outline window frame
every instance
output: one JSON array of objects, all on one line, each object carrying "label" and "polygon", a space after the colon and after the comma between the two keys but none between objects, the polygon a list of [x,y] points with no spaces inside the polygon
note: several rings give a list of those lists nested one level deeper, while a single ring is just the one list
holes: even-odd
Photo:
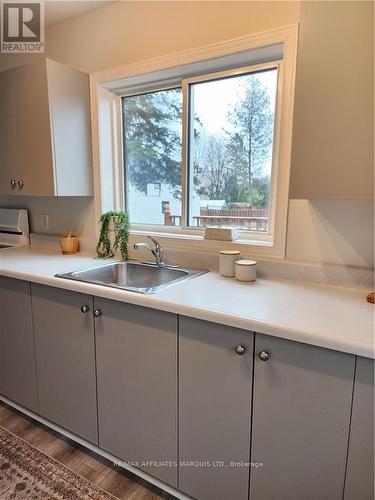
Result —
[{"label": "window frame", "polygon": [[[186,116],[183,111],[182,169],[183,176],[182,191],[185,195],[182,200],[182,219],[185,229],[190,228],[195,230],[203,236],[205,230],[188,225],[189,219],[190,188],[191,190],[190,181],[191,164],[190,160],[191,130],[191,99],[190,86],[195,84],[219,80],[232,77],[241,76],[258,73],[272,69],[277,69],[277,85],[275,103],[275,112],[272,151],[271,181],[270,190],[270,202],[269,206],[271,227],[267,233],[256,231],[238,229],[238,239],[248,241],[260,241],[266,243],[272,242],[274,226],[275,191],[277,187],[273,181],[275,170],[277,173],[278,163],[275,153],[278,149],[274,143],[279,140],[279,133],[278,133],[280,117],[279,103],[281,99],[280,91],[281,83],[279,79],[280,71],[280,60],[263,63],[254,64],[233,69],[219,71],[212,73],[208,73],[182,79],[183,104],[186,104]],[[184,182],[186,186],[184,192]]]},{"label": "window frame", "polygon": [[[200,228],[147,225],[138,225],[130,230],[130,241],[142,241],[148,233],[158,237],[165,248],[207,254],[216,254],[218,249],[233,248],[239,249],[243,255],[268,258],[285,258],[291,152],[298,32],[298,24],[258,34],[238,38],[196,49],[192,49],[99,72],[90,75],[92,122],[95,213],[97,220],[104,211],[115,209],[124,209],[124,172],[122,142],[122,105],[120,95],[124,95],[124,89],[127,81],[143,81],[142,91],[151,86],[143,84],[149,76],[154,90],[178,87],[181,80],[179,73],[184,75],[184,80],[189,80],[185,68],[204,67],[207,61],[207,67],[211,69],[213,61],[221,60],[232,56],[243,61],[251,54],[276,45],[282,45],[282,57],[279,61],[278,84],[278,126],[275,130],[274,141],[273,160],[278,159],[278,170],[272,181],[277,185],[275,198],[273,202],[274,212],[273,222],[274,228],[272,241],[265,241],[264,234],[251,233],[252,239],[241,239],[231,242],[204,240],[203,232]],[[157,88],[155,75],[163,75],[163,83]],[[241,68],[250,67],[253,71],[257,64],[241,64]],[[134,95],[134,88],[130,88],[129,93]],[[99,229],[98,225],[95,231],[98,235]],[[271,62],[274,67],[275,62],[268,58]],[[199,76],[206,76],[200,71]],[[198,71],[192,71],[193,76]]]},{"label": "window frame", "polygon": [[[125,161],[125,132],[123,129],[124,118],[123,99],[127,97],[133,97],[153,93],[177,89],[182,89],[182,85],[177,82],[175,84],[167,85],[167,86],[162,83],[155,83],[152,87],[142,86],[142,91],[140,88],[137,93],[137,87],[133,87],[132,89],[119,93],[118,96],[120,99],[120,115],[118,119],[121,123],[118,124],[121,130],[122,143],[121,146],[121,158],[119,167],[123,173],[123,190],[124,196],[119,210],[123,210],[128,211],[127,192],[127,175]],[[173,228],[173,226],[164,226],[161,224],[131,224],[132,230],[148,231],[148,233],[153,233],[155,229],[158,229],[164,227],[169,228]],[[181,202],[181,211],[183,206]],[[183,101],[183,94],[182,99]]]}]

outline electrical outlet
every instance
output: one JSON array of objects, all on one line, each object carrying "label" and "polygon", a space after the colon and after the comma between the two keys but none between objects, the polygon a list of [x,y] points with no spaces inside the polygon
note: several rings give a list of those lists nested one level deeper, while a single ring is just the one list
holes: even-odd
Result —
[{"label": "electrical outlet", "polygon": [[43,215],[42,213],[42,228],[45,229],[49,229],[49,223],[48,214],[44,213]]}]

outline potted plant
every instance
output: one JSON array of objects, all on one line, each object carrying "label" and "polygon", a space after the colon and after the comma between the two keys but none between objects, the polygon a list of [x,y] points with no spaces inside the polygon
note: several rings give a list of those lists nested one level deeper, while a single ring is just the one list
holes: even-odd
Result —
[{"label": "potted plant", "polygon": [[[130,227],[128,213],[121,211],[110,211],[103,214],[100,219],[101,228],[100,231],[100,235],[96,250],[98,258],[113,258],[117,250],[120,250],[122,260],[128,260],[128,249],[129,227]],[[112,238],[109,233],[114,233]]]}]

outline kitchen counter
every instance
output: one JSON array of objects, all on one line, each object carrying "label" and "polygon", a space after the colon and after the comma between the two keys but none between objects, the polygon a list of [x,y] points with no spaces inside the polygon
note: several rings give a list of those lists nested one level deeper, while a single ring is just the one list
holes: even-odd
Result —
[{"label": "kitchen counter", "polygon": [[32,248],[2,249],[0,256],[0,271],[1,275],[148,307],[162,310],[261,333],[354,354],[374,359],[374,306],[366,302],[366,293],[362,290],[340,288],[324,285],[318,285],[302,282],[258,279],[255,283],[242,283],[211,272],[171,287],[152,295],[147,295],[54,277],[56,273],[66,272],[99,264],[97,260],[86,254],[78,254],[74,256],[63,256],[53,251],[39,247]]}]

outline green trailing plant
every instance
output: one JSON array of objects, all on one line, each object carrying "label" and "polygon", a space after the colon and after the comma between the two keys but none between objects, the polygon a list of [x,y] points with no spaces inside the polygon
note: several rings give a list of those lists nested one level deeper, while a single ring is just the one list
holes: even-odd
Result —
[{"label": "green trailing plant", "polygon": [[[130,227],[128,214],[122,211],[110,211],[103,214],[100,219],[101,228],[100,231],[100,235],[96,250],[98,258],[109,258],[113,257],[118,249],[120,250],[122,260],[128,260],[128,249],[129,227]],[[111,220],[113,223],[114,238],[112,244],[109,233]]]}]

